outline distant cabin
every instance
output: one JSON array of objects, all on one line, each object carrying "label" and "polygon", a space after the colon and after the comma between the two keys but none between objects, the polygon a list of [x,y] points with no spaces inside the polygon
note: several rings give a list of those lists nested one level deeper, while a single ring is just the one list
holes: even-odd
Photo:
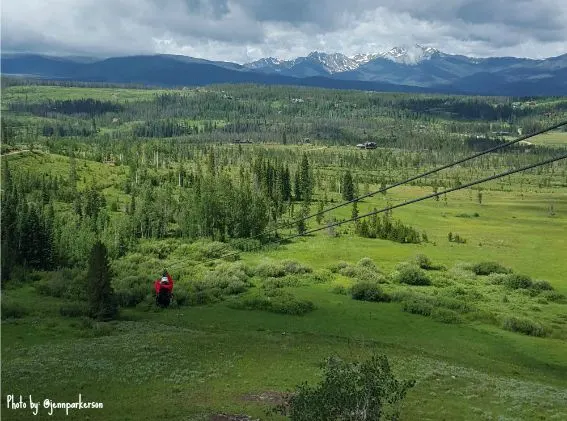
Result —
[{"label": "distant cabin", "polygon": [[377,147],[377,146],[376,142],[366,142],[362,144],[358,144],[355,146],[361,149],[376,149]]}]

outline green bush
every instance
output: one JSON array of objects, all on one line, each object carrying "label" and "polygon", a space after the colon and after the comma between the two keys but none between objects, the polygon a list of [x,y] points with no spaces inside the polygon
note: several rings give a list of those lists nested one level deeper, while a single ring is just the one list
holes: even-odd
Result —
[{"label": "green bush", "polygon": [[314,272],[310,275],[308,279],[312,281],[314,283],[325,283],[330,282],[333,277],[331,271],[327,269],[321,269]]},{"label": "green bush", "polygon": [[285,269],[281,264],[269,261],[264,261],[257,265],[254,271],[254,273],[258,276],[266,278],[273,278],[282,277],[286,275]]},{"label": "green bush", "polygon": [[343,285],[334,285],[331,291],[336,294],[343,295],[347,295],[348,293],[348,288],[347,288]]},{"label": "green bush", "polygon": [[376,302],[389,302],[391,299],[389,295],[383,292],[381,288],[377,284],[368,282],[360,282],[355,284],[351,288],[351,295],[353,299],[358,300]]},{"label": "green bush", "polygon": [[383,283],[386,282],[386,278],[380,273],[369,269],[365,267],[356,267],[355,270],[354,278],[360,281],[379,283]]},{"label": "green bush", "polygon": [[255,295],[233,300],[229,302],[228,306],[235,309],[258,310],[276,313],[294,315],[302,315],[312,311],[316,308],[311,301],[298,299],[290,294],[281,292],[274,296],[260,295]]},{"label": "green bush", "polygon": [[177,288],[174,292],[174,299],[177,304],[177,305],[182,306],[186,305],[190,303],[190,295],[188,291],[186,289],[182,288]]},{"label": "green bush", "polygon": [[84,317],[89,315],[88,309],[86,305],[82,303],[74,302],[76,303],[67,303],[60,306],[59,311],[60,315],[67,317]]},{"label": "green bush", "polygon": [[229,284],[234,282],[249,283],[249,279],[248,268],[241,262],[232,263],[224,262],[217,266],[211,271],[206,272],[203,278],[204,283],[209,286],[218,287],[222,289],[227,288]]},{"label": "green bush", "polygon": [[503,328],[510,331],[520,333],[531,336],[541,337],[546,336],[546,332],[544,327],[540,324],[528,319],[523,318],[511,317],[507,317],[503,323]]},{"label": "green bush", "polygon": [[394,278],[397,282],[409,285],[418,286],[422,286],[431,285],[431,280],[423,270],[415,266],[411,265],[402,265],[397,271]]},{"label": "green bush", "polygon": [[515,274],[511,274],[507,276],[504,282],[505,286],[511,289],[526,289],[531,288],[533,284],[531,279],[528,275]]},{"label": "green bush", "polygon": [[287,276],[279,278],[269,278],[265,279],[262,283],[262,288],[267,289],[281,288],[290,287],[296,287],[302,285],[302,278],[295,276]]},{"label": "green bush", "polygon": [[452,310],[440,307],[438,308],[434,308],[431,313],[432,318],[440,322],[450,324],[454,324],[461,323],[462,320],[458,313]]},{"label": "green bush", "polygon": [[134,307],[144,300],[148,292],[148,288],[142,288],[138,287],[128,290],[121,290],[115,291],[115,295],[118,303],[121,307]]},{"label": "green bush", "polygon": [[159,259],[166,259],[172,252],[178,248],[180,244],[178,240],[168,239],[169,240],[152,241],[142,242],[139,246],[139,250],[141,254],[147,256],[152,255]]},{"label": "green bush", "polygon": [[561,303],[566,301],[566,297],[562,294],[555,291],[544,291],[541,295],[542,298],[548,301]]},{"label": "green bush", "polygon": [[426,255],[422,254],[419,254],[414,257],[413,261],[419,268],[424,269],[431,269],[432,267],[432,263],[430,259]]},{"label": "green bush", "polygon": [[199,240],[189,244],[180,244],[171,254],[170,259],[181,260],[179,259],[187,260],[200,261],[212,259],[218,259],[222,258],[227,261],[235,261],[240,259],[237,249],[236,250],[228,244],[215,241]]},{"label": "green bush", "polygon": [[347,262],[341,261],[334,264],[333,264],[329,266],[329,270],[333,273],[340,273],[340,270],[345,268],[349,266],[349,265]]},{"label": "green bush", "polygon": [[1,319],[14,319],[21,318],[27,315],[29,312],[27,308],[21,304],[13,301],[9,298],[3,297],[1,305]]},{"label": "green bush", "polygon": [[379,270],[373,260],[367,257],[363,257],[365,258],[360,259],[357,264],[356,266],[358,267],[367,269],[374,272],[378,272]]},{"label": "green bush", "polygon": [[286,416],[292,421],[339,420],[361,421],[366,420],[397,420],[401,411],[401,404],[409,389],[414,386],[415,381],[401,381],[395,378],[386,356],[373,355],[369,360],[362,362],[347,362],[337,358],[328,358],[324,369],[323,378],[318,385],[310,386],[306,383],[301,384],[289,397],[285,403],[276,407],[273,412]]},{"label": "green bush", "polygon": [[509,275],[507,274],[491,273],[493,274],[488,275],[487,278],[487,283],[495,285],[501,285],[505,284],[506,280],[507,280]]},{"label": "green bush", "polygon": [[203,290],[199,290],[194,293],[190,298],[190,302],[195,305],[203,305],[208,304],[215,303],[221,300],[222,295],[218,289],[207,289]]},{"label": "green bush", "polygon": [[250,284],[242,281],[237,280],[229,283],[225,289],[223,291],[224,294],[229,295],[235,295],[243,293],[247,291],[250,286]]},{"label": "green bush", "polygon": [[496,262],[481,262],[472,266],[472,271],[477,275],[489,275],[495,273],[506,274],[511,272],[511,270],[507,268]]},{"label": "green bush", "polygon": [[230,246],[237,250],[244,251],[252,251],[260,249],[262,245],[262,243],[260,240],[248,238],[240,238],[236,239],[231,239],[229,242]]},{"label": "green bush", "polygon": [[144,300],[147,295],[153,293],[153,282],[154,280],[147,276],[126,276],[128,277],[118,278],[113,280],[113,289],[114,287],[116,297],[120,306],[125,307],[134,307]]},{"label": "green bush", "polygon": [[312,269],[311,268],[296,261],[292,260],[284,260],[280,263],[283,267],[285,274],[300,274],[311,273]]},{"label": "green bush", "polygon": [[437,307],[444,307],[444,308],[456,311],[460,313],[465,313],[471,311],[472,309],[471,305],[466,302],[462,300],[446,297],[440,296],[433,299],[434,305]]},{"label": "green bush", "polygon": [[532,283],[532,289],[539,292],[547,291],[551,291],[554,289],[550,283],[544,280],[537,280]]},{"label": "green bush", "polygon": [[288,275],[295,275],[311,273],[312,269],[311,268],[293,260],[284,260],[280,262],[265,261],[256,266],[254,273],[258,276],[266,278],[276,278]]},{"label": "green bush", "polygon": [[401,302],[402,307],[402,311],[407,312],[413,314],[417,314],[425,316],[430,316],[433,311],[433,305],[424,298],[418,297],[413,297],[405,299]]},{"label": "green bush", "polygon": [[86,300],[86,272],[82,270],[74,268],[74,269],[65,268],[58,271],[44,273],[41,280],[37,281],[35,285],[36,291],[41,295],[45,295],[60,298],[64,298],[72,300]]}]

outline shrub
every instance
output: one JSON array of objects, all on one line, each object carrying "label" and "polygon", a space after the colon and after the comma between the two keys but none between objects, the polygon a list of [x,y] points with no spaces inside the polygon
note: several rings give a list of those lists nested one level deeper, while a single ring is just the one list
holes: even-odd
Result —
[{"label": "shrub", "polygon": [[411,265],[404,265],[398,269],[397,274],[393,277],[397,282],[402,283],[409,285],[420,286],[431,285],[431,280],[423,270],[415,266]]},{"label": "shrub", "polygon": [[243,251],[251,251],[260,249],[262,245],[261,241],[257,239],[247,238],[240,238],[236,239],[231,239],[229,242],[230,246],[238,250]]},{"label": "shrub", "polygon": [[548,282],[544,280],[537,280],[532,283],[532,289],[539,292],[546,291],[552,291],[553,289],[552,285]]},{"label": "shrub", "polygon": [[334,285],[331,291],[336,294],[343,295],[347,295],[348,291],[348,287],[347,289],[344,285]]},{"label": "shrub", "polygon": [[311,273],[312,269],[311,268],[293,260],[284,260],[280,263],[283,267],[285,274],[300,274]]},{"label": "shrub", "polygon": [[205,284],[209,287],[217,287],[223,289],[227,288],[230,284],[235,282],[242,283],[249,285],[249,277],[246,266],[240,262],[234,263],[223,262],[216,267],[211,271],[206,272],[203,279]]},{"label": "shrub", "polygon": [[115,293],[118,304],[122,307],[134,307],[144,300],[148,292],[148,288],[143,288],[137,287],[132,289],[126,290],[117,290]]},{"label": "shrub", "polygon": [[62,316],[67,317],[84,317],[89,315],[89,311],[85,304],[81,303],[67,303],[60,306],[59,312]]},{"label": "shrub", "polygon": [[559,293],[555,291],[544,291],[541,295],[542,298],[549,301],[554,302],[564,302],[566,298],[565,295]]},{"label": "shrub", "polygon": [[358,300],[376,302],[388,302],[392,299],[385,293],[382,290],[377,284],[368,282],[360,282],[353,285],[351,289],[351,295],[353,299]]},{"label": "shrub", "polygon": [[216,289],[208,289],[204,290],[197,290],[191,298],[192,303],[196,305],[201,305],[215,303],[219,301],[221,296]]},{"label": "shrub", "polygon": [[139,247],[141,254],[146,255],[152,255],[160,259],[166,259],[173,251],[179,247],[179,242],[176,240],[161,240],[159,241],[150,241],[141,243]]},{"label": "shrub", "polygon": [[501,285],[505,284],[508,278],[508,275],[506,274],[493,273],[487,276],[487,283],[497,285]]},{"label": "shrub", "polygon": [[233,300],[229,302],[228,306],[236,309],[259,310],[283,314],[296,315],[302,315],[314,310],[315,306],[311,301],[298,299],[291,294],[283,293],[279,293],[271,297],[264,295],[257,295],[241,298],[237,300]]},{"label": "shrub", "polygon": [[174,293],[174,299],[177,304],[177,305],[182,306],[190,303],[190,296],[188,291],[187,290],[182,288],[178,288]]},{"label": "shrub", "polygon": [[523,318],[511,317],[507,317],[503,323],[503,329],[531,336],[542,337],[546,335],[546,331],[542,325],[531,320]]},{"label": "shrub", "polygon": [[385,277],[381,274],[364,267],[356,267],[355,269],[354,278],[360,281],[367,282],[379,283],[383,283],[386,281]]},{"label": "shrub", "polygon": [[280,264],[274,262],[266,261],[257,265],[254,271],[255,275],[263,277],[268,278],[284,277],[286,273],[284,267]]},{"label": "shrub", "polygon": [[511,272],[511,270],[507,268],[496,262],[482,262],[477,264],[473,265],[472,270],[476,275],[489,275],[493,273],[507,274]]},{"label": "shrub", "polygon": [[390,293],[390,295],[391,301],[398,302],[402,302],[402,301],[410,299],[416,296],[416,294],[412,292],[404,290],[396,290]]},{"label": "shrub", "polygon": [[292,421],[333,420],[349,420],[353,421],[372,420],[397,420],[401,411],[401,404],[409,389],[415,385],[414,381],[401,381],[397,380],[391,370],[387,357],[375,355],[366,361],[350,363],[337,358],[328,358],[325,366],[322,380],[317,386],[309,386],[306,382],[297,387],[295,393],[291,394],[287,402],[274,408],[274,412],[288,417]]},{"label": "shrub", "polygon": [[338,271],[339,274],[344,276],[353,278],[356,277],[358,272],[356,267],[351,265],[348,265],[344,267],[341,267]]},{"label": "shrub", "polygon": [[431,313],[432,318],[440,322],[450,324],[455,324],[463,322],[458,313],[452,310],[440,307],[441,308],[434,308]]},{"label": "shrub", "polygon": [[430,269],[432,268],[432,264],[431,260],[425,255],[423,254],[419,254],[414,257],[414,262],[419,268],[424,269]]},{"label": "shrub", "polygon": [[249,287],[249,284],[245,282],[236,280],[238,281],[233,281],[227,285],[223,292],[228,295],[235,295],[243,293],[247,291]]},{"label": "shrub", "polygon": [[86,273],[79,269],[66,269],[68,268],[57,271],[45,273],[42,279],[35,284],[35,288],[40,295],[45,295],[60,298],[65,298],[75,300],[86,300]]},{"label": "shrub", "polygon": [[288,276],[280,278],[268,278],[262,282],[262,288],[267,289],[279,288],[292,287],[300,286],[302,282],[301,278],[294,276]]},{"label": "shrub", "polygon": [[435,298],[434,303],[436,307],[442,307],[456,311],[460,313],[465,313],[470,311],[474,308],[465,301],[457,299],[446,297],[442,296]]},{"label": "shrub", "polygon": [[377,272],[379,271],[377,266],[376,265],[373,260],[367,257],[364,257],[358,261],[357,266],[361,268],[365,268],[372,271]]},{"label": "shrub", "polygon": [[314,283],[325,283],[329,282],[332,278],[332,274],[330,270],[326,269],[321,269],[316,271],[311,275],[309,279]]},{"label": "shrub", "polygon": [[526,289],[531,288],[533,284],[531,279],[528,275],[515,274],[511,274],[507,276],[504,282],[505,286],[511,289]]},{"label": "shrub", "polygon": [[402,301],[402,311],[407,312],[413,314],[417,314],[425,316],[430,316],[433,311],[433,307],[431,303],[429,303],[426,299],[417,297],[412,297],[414,298],[409,298]]},{"label": "shrub", "polygon": [[29,313],[28,309],[21,304],[13,301],[4,297],[3,296],[1,307],[1,318],[4,319],[10,319],[10,318],[14,319],[21,318],[25,316]]},{"label": "shrub", "polygon": [[347,262],[341,261],[337,263],[330,266],[329,265],[329,270],[333,273],[339,273],[341,269],[343,269],[349,266],[349,265]]}]

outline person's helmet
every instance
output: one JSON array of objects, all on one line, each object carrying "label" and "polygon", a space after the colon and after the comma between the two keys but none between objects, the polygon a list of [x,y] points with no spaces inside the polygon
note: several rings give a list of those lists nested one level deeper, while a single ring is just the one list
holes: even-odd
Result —
[{"label": "person's helmet", "polygon": [[162,273],[163,278],[164,277],[167,277],[168,273],[166,269],[164,269]]},{"label": "person's helmet", "polygon": [[168,278],[166,277],[168,276],[163,276],[161,279],[160,283],[163,284],[168,284],[169,282]]}]

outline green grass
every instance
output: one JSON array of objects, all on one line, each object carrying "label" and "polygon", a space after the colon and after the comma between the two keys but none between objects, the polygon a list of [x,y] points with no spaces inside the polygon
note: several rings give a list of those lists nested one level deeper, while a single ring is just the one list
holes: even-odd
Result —
[{"label": "green grass", "polygon": [[538,145],[543,145],[553,147],[567,147],[567,132],[563,132],[553,131],[548,133],[537,136],[528,141],[532,143]]},{"label": "green grass", "polygon": [[[316,381],[319,371],[318,364],[327,356],[337,354],[352,360],[376,351],[388,354],[399,377],[418,379],[408,396],[402,420],[567,419],[567,352],[567,305],[494,283],[489,276],[475,276],[468,268],[473,262],[496,261],[536,280],[546,280],[560,293],[567,294],[566,266],[567,188],[522,186],[515,182],[503,192],[497,183],[485,186],[482,206],[477,202],[476,191],[462,191],[449,195],[447,202],[430,200],[393,211],[394,217],[428,234],[429,243],[410,245],[353,236],[351,226],[342,227],[338,238],[329,237],[324,231],[260,253],[241,253],[241,260],[251,268],[267,260],[292,259],[310,267],[316,273],[342,260],[354,265],[363,257],[370,257],[386,278],[380,287],[392,297],[413,292],[428,296],[438,308],[458,314],[460,323],[443,323],[454,314],[443,310],[430,317],[402,312],[403,301],[363,302],[333,291],[338,284],[348,289],[357,279],[334,273],[327,282],[308,281],[310,273],[289,275],[302,277],[299,282],[282,282],[281,290],[301,300],[313,301],[316,309],[301,316],[230,308],[229,302],[148,311],[141,307],[122,310],[121,320],[106,324],[89,323],[79,318],[60,316],[60,309],[67,301],[38,295],[30,285],[4,289],[2,299],[26,309],[19,317],[2,320],[2,387],[4,394],[31,395],[36,399],[74,400],[80,392],[85,399],[103,401],[105,409],[72,414],[72,419],[57,411],[51,419],[130,420],[204,420],[214,412],[244,413],[263,419],[278,419],[265,414],[266,404],[242,399],[245,394],[288,390],[304,380]],[[143,242],[139,250],[114,263],[118,277],[141,275],[155,277],[164,265],[179,273],[177,291],[201,279],[206,268],[174,251],[181,241]],[[103,190],[108,202],[115,198],[125,205],[130,198],[119,189],[127,168],[76,159],[80,190],[93,179]],[[386,279],[400,262],[412,259],[420,253],[449,270],[428,271],[432,286],[403,286]],[[12,168],[68,176],[68,157],[29,153],[6,157]],[[403,187],[359,203],[360,213],[430,193],[431,187]],[[506,316],[534,321],[549,330],[545,337],[535,337],[503,329]],[[10,411],[4,408],[6,419],[32,419],[26,410]],[[258,293],[266,279],[251,276],[254,287],[242,297]],[[446,238],[449,231],[467,238],[467,244],[450,243]],[[350,206],[333,212],[337,218],[350,218]],[[173,244],[162,259],[152,251]],[[555,216],[548,215],[549,204],[554,203]],[[476,213],[480,216],[466,219],[458,215]]]},{"label": "green grass", "polygon": [[138,89],[116,88],[90,88],[70,87],[48,86],[13,86],[2,90],[2,102],[6,103],[26,100],[31,103],[37,103],[52,99],[67,100],[90,98],[97,100],[102,100],[119,102],[132,101],[143,101],[153,99],[155,95],[167,92],[171,92],[171,90],[154,90]]}]

